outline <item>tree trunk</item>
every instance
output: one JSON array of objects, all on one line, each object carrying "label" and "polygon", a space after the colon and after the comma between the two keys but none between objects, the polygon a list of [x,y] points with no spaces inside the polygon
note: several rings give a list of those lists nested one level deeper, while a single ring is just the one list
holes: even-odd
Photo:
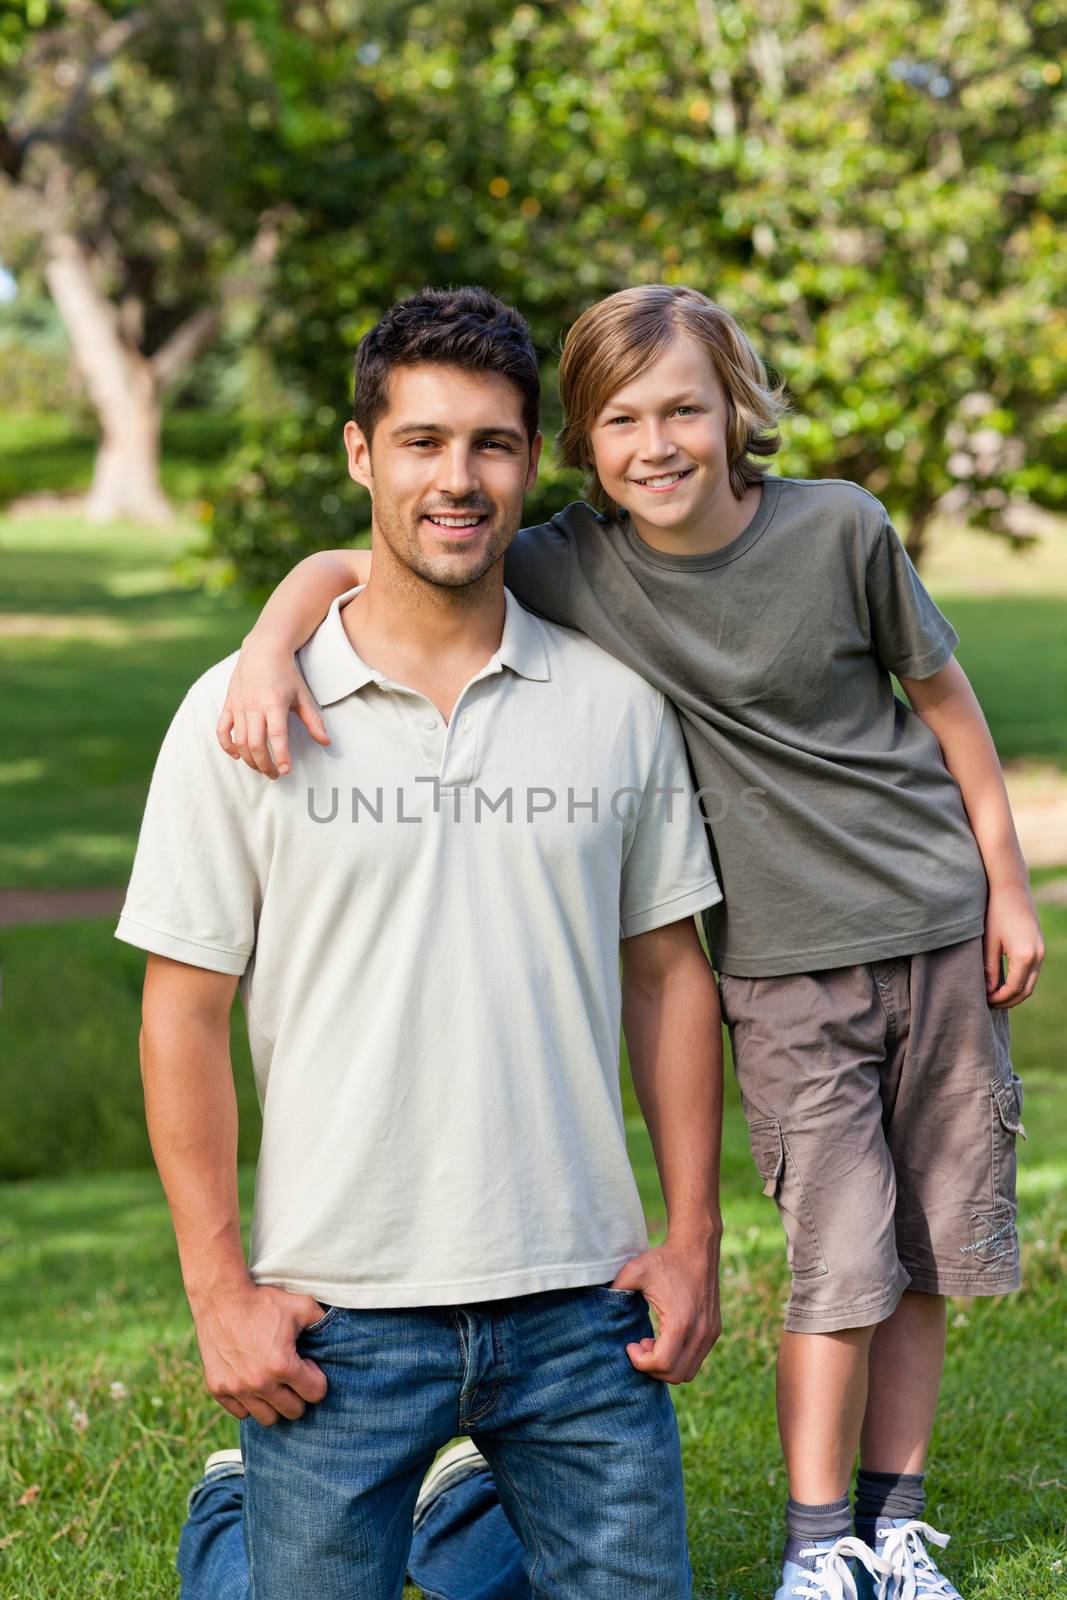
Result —
[{"label": "tree trunk", "polygon": [[124,517],[158,525],[173,521],[173,511],[164,494],[159,475],[161,409],[157,377],[151,362],[122,338],[117,313],[98,286],[89,257],[78,239],[61,231],[50,236],[46,276],[52,296],[67,329],[101,427],[101,438],[85,513],[96,523]]},{"label": "tree trunk", "polygon": [[159,473],[161,410],[151,365],[141,357],[131,363],[125,394],[104,413],[100,413],[102,436],[97,451],[90,490],[85,503],[85,513],[90,522],[103,523],[123,517],[162,526],[173,520],[173,512],[162,490]]},{"label": "tree trunk", "polygon": [[925,552],[929,524],[936,508],[934,504],[923,504],[916,508],[910,515],[907,534],[904,544],[910,559],[917,568],[921,565]]}]

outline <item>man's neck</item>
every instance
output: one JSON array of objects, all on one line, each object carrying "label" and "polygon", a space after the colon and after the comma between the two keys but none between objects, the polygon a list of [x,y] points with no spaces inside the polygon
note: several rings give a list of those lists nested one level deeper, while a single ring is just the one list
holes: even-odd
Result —
[{"label": "man's neck", "polygon": [[369,582],[340,612],[348,639],[363,661],[390,680],[415,690],[434,702],[447,721],[465,684],[488,662],[500,646],[506,611],[501,561],[474,584],[456,589],[429,583],[375,551]]}]

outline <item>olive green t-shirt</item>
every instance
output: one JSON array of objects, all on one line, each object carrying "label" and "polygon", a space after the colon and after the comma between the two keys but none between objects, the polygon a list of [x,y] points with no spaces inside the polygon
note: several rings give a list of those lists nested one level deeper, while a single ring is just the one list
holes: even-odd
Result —
[{"label": "olive green t-shirt", "polygon": [[644,543],[628,518],[606,519],[581,502],[572,504],[546,524],[521,531],[506,557],[506,583],[522,602],[553,621],[580,630],[664,692],[677,707],[710,832],[724,901],[705,915],[709,946],[716,968],[737,976],[772,976],[892,958],[962,941],[982,932],[987,888],[983,866],[959,793],[932,732],[894,692],[890,676],[929,677],[948,661],[959,639],[921,583],[880,502],[848,481],[770,478],[753,520],[730,544],[708,555],[665,555]]}]

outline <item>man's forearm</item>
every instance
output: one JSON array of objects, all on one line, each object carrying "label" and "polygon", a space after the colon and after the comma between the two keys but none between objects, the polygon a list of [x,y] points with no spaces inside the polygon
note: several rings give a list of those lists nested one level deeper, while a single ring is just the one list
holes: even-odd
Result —
[{"label": "man's forearm", "polygon": [[249,1282],[241,1240],[236,1164],[238,1117],[229,1055],[228,1020],[224,1027],[185,1013],[177,1026],[169,1024],[162,1015],[148,1016],[141,1037],[142,1076],[150,1141],[172,1216],[186,1292],[193,1308],[220,1290]]},{"label": "man's forearm", "polygon": [[716,1251],[720,1232],[719,1176],[722,1118],[722,1068],[721,1023],[714,978],[694,936],[692,951],[680,955],[664,973],[629,969],[624,945],[623,1020],[635,1090],[651,1137],[667,1212],[669,1241],[686,1249]]},{"label": "man's forearm", "polygon": [[319,625],[336,597],[358,584],[366,583],[370,565],[370,551],[339,550],[318,551],[296,565],[281,582],[267,601],[252,631],[256,637],[282,643],[293,652],[303,645]]}]

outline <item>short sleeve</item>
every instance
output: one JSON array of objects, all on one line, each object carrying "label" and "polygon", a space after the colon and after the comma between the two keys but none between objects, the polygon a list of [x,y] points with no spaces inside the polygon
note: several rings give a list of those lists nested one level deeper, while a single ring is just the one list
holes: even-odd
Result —
[{"label": "short sleeve", "polygon": [[622,871],[620,918],[622,937],[631,937],[691,916],[723,899],[713,868],[704,821],[693,789],[681,730],[674,708],[661,696],[661,715],[653,760]]},{"label": "short sleeve", "polygon": [[951,657],[959,638],[926,591],[895,529],[886,517],[868,557],[866,571],[866,596],[873,646],[881,663],[900,677],[922,678],[934,675]]},{"label": "short sleeve", "polygon": [[550,621],[565,626],[575,626],[571,587],[573,549],[571,536],[554,522],[521,529],[505,554],[505,584],[521,604]]},{"label": "short sleeve", "polygon": [[114,936],[141,949],[209,970],[241,976],[253,949],[262,894],[254,836],[254,804],[250,805],[232,761],[216,744],[209,708],[195,685],[179,708],[164,739],[152,777],[129,886]]}]

